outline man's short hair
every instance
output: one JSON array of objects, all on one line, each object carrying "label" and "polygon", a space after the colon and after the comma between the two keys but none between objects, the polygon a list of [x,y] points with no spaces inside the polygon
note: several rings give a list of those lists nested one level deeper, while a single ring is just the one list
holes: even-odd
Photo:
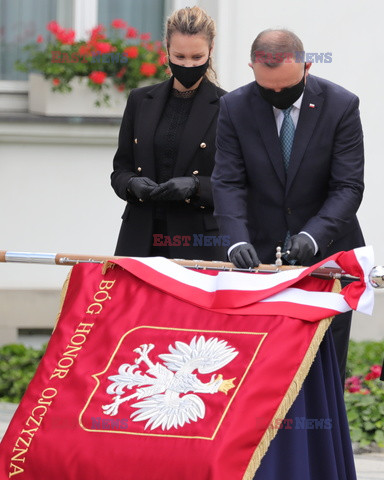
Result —
[{"label": "man's short hair", "polygon": [[251,51],[251,59],[252,63],[262,63],[272,68],[277,66],[285,61],[292,62],[296,61],[298,53],[300,53],[304,51],[303,43],[296,34],[291,31],[284,29],[268,29],[260,32],[252,44]]}]

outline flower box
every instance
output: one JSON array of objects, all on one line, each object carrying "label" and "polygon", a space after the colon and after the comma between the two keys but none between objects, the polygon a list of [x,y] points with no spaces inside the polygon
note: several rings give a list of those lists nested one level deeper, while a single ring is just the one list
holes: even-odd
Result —
[{"label": "flower box", "polygon": [[88,39],[75,40],[75,30],[62,28],[55,20],[48,23],[46,37],[38,35],[36,42],[25,46],[26,60],[17,60],[15,65],[17,69],[30,74],[29,111],[33,113],[55,116],[122,116],[128,95],[131,89],[146,84],[157,83],[169,77],[166,64],[166,53],[160,41],[151,42],[149,33],[141,33],[121,19],[116,19],[111,22],[112,32],[107,38],[105,26],[99,25],[92,29]]},{"label": "flower box", "polygon": [[29,86],[28,109],[32,113],[50,116],[85,116],[122,117],[126,103],[127,97],[126,92],[120,92],[111,83],[108,92],[110,96],[110,106],[104,105],[96,106],[95,102],[100,98],[97,92],[91,90],[87,85],[87,78],[83,77],[76,77],[69,82],[73,91],[66,93],[52,91],[52,81],[47,80],[40,74],[33,73],[29,75]]}]

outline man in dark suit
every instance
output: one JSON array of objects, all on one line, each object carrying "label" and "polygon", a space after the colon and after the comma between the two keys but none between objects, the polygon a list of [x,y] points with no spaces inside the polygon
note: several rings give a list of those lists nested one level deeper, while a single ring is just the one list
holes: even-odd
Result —
[{"label": "man in dark suit", "polygon": [[[216,163],[212,177],[215,212],[221,234],[230,236],[229,258],[237,267],[248,268],[262,263],[274,263],[277,245],[291,252],[285,256],[287,261],[305,265],[313,264],[336,252],[363,246],[364,240],[356,215],[361,202],[364,188],[363,176],[364,168],[363,136],[358,106],[360,101],[354,94],[335,84],[308,74],[311,64],[297,61],[304,51],[302,43],[294,33],[286,30],[265,30],[255,39],[251,51],[251,67],[257,80],[222,97],[218,125]],[[336,317],[332,325],[341,376],[344,377],[350,326],[351,314],[345,318]]]}]

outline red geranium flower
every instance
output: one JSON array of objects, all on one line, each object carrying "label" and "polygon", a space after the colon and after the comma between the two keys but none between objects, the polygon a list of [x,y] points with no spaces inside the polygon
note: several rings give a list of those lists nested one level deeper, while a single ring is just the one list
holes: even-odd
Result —
[{"label": "red geranium flower", "polygon": [[91,30],[90,41],[91,42],[98,42],[99,40],[103,40],[106,38],[104,34],[105,30],[105,27],[102,25],[98,25]]},{"label": "red geranium flower", "polygon": [[43,43],[44,41],[44,39],[42,35],[38,35],[36,41],[38,43]]},{"label": "red geranium flower", "polygon": [[57,40],[63,44],[73,45],[75,38],[75,31],[70,29],[69,30],[65,30],[59,31],[56,35]]},{"label": "red geranium flower", "polygon": [[127,30],[126,34],[126,38],[137,38],[138,34],[138,30],[136,28],[132,27],[128,27]]},{"label": "red geranium flower", "polygon": [[370,371],[376,375],[376,378],[379,378],[381,376],[382,370],[382,366],[378,365],[373,365],[370,370],[372,370]]},{"label": "red geranium flower", "polygon": [[128,58],[137,58],[139,54],[139,50],[138,47],[134,46],[131,46],[124,49],[124,52]]},{"label": "red geranium flower", "polygon": [[140,70],[141,74],[148,77],[152,76],[156,73],[157,69],[156,65],[152,63],[145,62],[141,65]]},{"label": "red geranium flower", "polygon": [[346,390],[352,393],[360,392],[362,385],[360,377],[356,376],[351,376],[353,377],[349,377],[346,379],[345,386]]},{"label": "red geranium flower", "polygon": [[159,54],[159,58],[158,63],[160,65],[164,65],[167,61],[167,54],[163,51],[162,50]]},{"label": "red geranium flower", "polygon": [[119,29],[124,29],[128,27],[127,22],[122,19],[115,19],[111,22],[111,26],[114,28]]},{"label": "red geranium flower", "polygon": [[53,78],[52,81],[53,85],[56,86],[60,85],[60,83],[61,83],[59,78]]},{"label": "red geranium flower", "polygon": [[94,44],[94,47],[97,52],[101,54],[108,53],[109,53],[114,50],[114,48],[110,43],[106,42],[98,42]]},{"label": "red geranium flower", "polygon": [[47,30],[56,35],[59,32],[63,30],[61,26],[55,21],[53,20],[49,22],[46,27],[47,29]]},{"label": "red geranium flower", "polygon": [[98,84],[102,84],[105,82],[107,75],[105,72],[99,71],[94,71],[89,74],[89,78],[93,83]]},{"label": "red geranium flower", "polygon": [[126,67],[123,67],[116,75],[117,78],[122,78],[124,75],[127,69]]},{"label": "red geranium flower", "polygon": [[151,38],[151,34],[149,33],[143,33],[140,35],[140,39],[144,41],[149,41]]},{"label": "red geranium flower", "polygon": [[90,47],[87,45],[83,45],[79,47],[78,51],[79,55],[84,56],[90,55],[91,53]]},{"label": "red geranium flower", "polygon": [[382,368],[380,365],[373,365],[372,367],[371,365],[370,372],[363,378],[366,380],[372,380],[380,377]]}]

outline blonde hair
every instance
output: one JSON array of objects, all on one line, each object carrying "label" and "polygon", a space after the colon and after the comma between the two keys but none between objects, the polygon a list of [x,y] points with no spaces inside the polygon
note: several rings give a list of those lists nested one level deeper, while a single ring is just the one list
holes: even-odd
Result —
[{"label": "blonde hair", "polygon": [[[184,35],[203,35],[206,39],[210,50],[212,49],[216,32],[216,28],[214,20],[202,9],[199,7],[196,6],[192,7],[186,7],[175,11],[167,18],[165,33],[165,42],[168,51],[173,33],[180,33]],[[211,55],[209,58],[209,65],[205,77],[212,82],[217,84],[217,76],[215,70],[213,69]]]}]

